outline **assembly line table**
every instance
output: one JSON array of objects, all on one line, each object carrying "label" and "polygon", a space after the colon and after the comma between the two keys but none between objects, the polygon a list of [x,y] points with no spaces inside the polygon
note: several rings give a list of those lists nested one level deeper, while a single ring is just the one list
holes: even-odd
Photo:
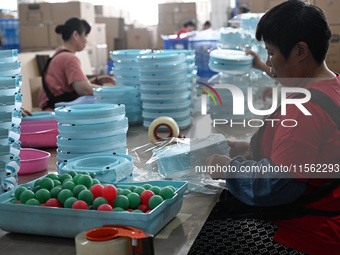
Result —
[{"label": "assembly line table", "polygon": [[[197,193],[189,197],[184,197],[182,207],[180,211],[175,218],[166,225],[154,238],[154,242],[155,254],[170,255],[174,255],[187,254],[190,248],[201,229],[219,197],[219,190],[214,194],[209,194]],[[48,255],[72,255],[76,254],[75,243],[75,238],[65,238],[14,233],[10,233],[0,230],[0,248],[1,254],[12,255],[41,255],[39,254]],[[147,130],[140,126],[129,127],[127,143],[128,148],[133,148],[150,142],[147,134]],[[32,174],[19,176],[19,184],[26,183],[36,179],[49,173],[56,173],[56,167],[57,157],[56,148],[49,148],[45,150],[51,153],[49,164],[47,169],[41,172]],[[198,131],[191,128],[183,133],[185,136],[189,131],[196,132]],[[209,132],[212,130],[202,130],[202,132]],[[203,123],[207,123],[203,119]]]}]

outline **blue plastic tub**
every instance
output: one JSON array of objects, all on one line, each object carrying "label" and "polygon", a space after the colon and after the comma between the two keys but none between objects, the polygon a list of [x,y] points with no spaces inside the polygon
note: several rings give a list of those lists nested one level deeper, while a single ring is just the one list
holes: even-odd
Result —
[{"label": "blue plastic tub", "polygon": [[[154,186],[163,187],[171,185],[176,189],[174,197],[164,201],[152,211],[146,214],[117,212],[98,211],[90,210],[77,210],[73,209],[31,206],[12,204],[7,203],[13,197],[15,189],[0,195],[0,227],[3,231],[31,234],[73,238],[81,232],[109,224],[125,225],[141,229],[147,234],[152,236],[156,234],[177,215],[181,208],[183,201],[183,195],[188,187],[188,183],[181,181],[148,181],[150,182],[132,183],[118,183],[116,187],[125,188],[131,185],[141,186],[148,183]],[[32,189],[35,181],[25,184],[19,185]]]},{"label": "blue plastic tub", "polygon": [[164,49],[175,49],[179,50],[188,49],[189,41],[188,39],[164,39]]}]

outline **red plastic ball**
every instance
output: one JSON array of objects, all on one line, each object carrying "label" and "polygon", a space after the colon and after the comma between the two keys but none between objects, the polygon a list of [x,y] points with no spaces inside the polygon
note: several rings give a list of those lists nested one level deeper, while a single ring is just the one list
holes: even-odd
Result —
[{"label": "red plastic ball", "polygon": [[148,210],[144,213],[148,213],[152,212],[152,210]]},{"label": "red plastic ball", "polygon": [[107,185],[103,188],[102,192],[102,196],[107,199],[107,201],[111,202],[116,198],[118,193],[117,188],[113,185]]},{"label": "red plastic ball", "polygon": [[45,204],[45,206],[52,207],[60,207],[60,208],[64,206],[55,198],[50,198],[52,199],[47,200]]},{"label": "red plastic ball", "polygon": [[125,210],[131,212],[134,210],[130,208],[129,208]]},{"label": "red plastic ball", "polygon": [[97,211],[113,211],[112,205],[111,207],[109,204],[101,204],[97,209]]},{"label": "red plastic ball", "polygon": [[97,184],[93,185],[90,189],[90,190],[94,196],[94,199],[98,197],[102,196],[102,192],[104,187],[100,184]]},{"label": "red plastic ball", "polygon": [[138,206],[137,209],[140,210],[145,213],[147,210],[150,210],[149,206],[144,204],[142,204]]},{"label": "red plastic ball", "polygon": [[79,209],[88,210],[88,206],[86,202],[81,200],[77,200],[79,201],[74,202],[72,206],[72,209]]},{"label": "red plastic ball", "polygon": [[148,205],[148,202],[151,197],[155,195],[151,190],[146,190],[142,192],[140,196],[141,202],[143,204]]}]

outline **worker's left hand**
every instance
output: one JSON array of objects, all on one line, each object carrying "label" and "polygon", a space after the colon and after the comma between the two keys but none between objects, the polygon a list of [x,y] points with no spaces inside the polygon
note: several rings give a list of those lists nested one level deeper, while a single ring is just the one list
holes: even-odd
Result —
[{"label": "worker's left hand", "polygon": [[98,85],[103,85],[107,84],[111,85],[115,85],[115,82],[113,77],[108,75],[99,75],[101,76],[96,76],[94,80],[92,81],[90,81]]},{"label": "worker's left hand", "polygon": [[223,179],[227,176],[226,175],[225,171],[223,171],[224,167],[232,160],[228,156],[216,154],[213,155],[207,158],[205,162],[206,166],[210,166],[211,167],[211,171],[209,173],[212,179]]}]

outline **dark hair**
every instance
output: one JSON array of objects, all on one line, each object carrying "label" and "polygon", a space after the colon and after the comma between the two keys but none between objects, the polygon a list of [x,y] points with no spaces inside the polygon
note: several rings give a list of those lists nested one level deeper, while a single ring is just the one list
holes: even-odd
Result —
[{"label": "dark hair", "polygon": [[184,22],[184,26],[185,28],[189,26],[195,27],[195,24],[191,21],[189,21],[185,23]]},{"label": "dark hair", "polygon": [[250,12],[250,10],[249,6],[245,5],[244,3],[242,6],[241,4],[238,8],[239,12],[242,13],[246,13]]},{"label": "dark hair", "polygon": [[206,21],[204,24],[204,26],[211,26],[211,22],[210,21]]},{"label": "dark hair", "polygon": [[291,51],[296,44],[301,41],[307,44],[312,55],[317,63],[322,63],[325,59],[328,50],[331,33],[327,20],[322,10],[318,7],[299,0],[288,0],[274,7],[264,14],[257,25],[256,36],[256,40],[262,40],[279,48],[280,51],[287,60]]},{"label": "dark hair", "polygon": [[55,32],[58,34],[62,34],[62,38],[64,41],[68,41],[71,37],[73,32],[76,31],[77,31],[79,35],[83,33],[85,30],[85,33],[86,35],[90,33],[91,29],[91,27],[88,23],[88,22],[84,20],[80,20],[79,18],[71,18],[67,20],[64,25],[59,25],[55,28]]}]

